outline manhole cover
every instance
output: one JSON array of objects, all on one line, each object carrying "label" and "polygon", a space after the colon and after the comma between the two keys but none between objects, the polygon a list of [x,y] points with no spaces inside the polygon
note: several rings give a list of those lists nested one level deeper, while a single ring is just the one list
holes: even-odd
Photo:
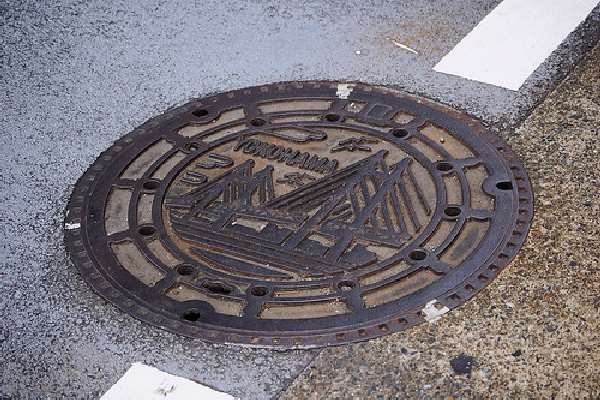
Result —
[{"label": "manhole cover", "polygon": [[194,101],[154,118],[118,141],[98,158],[76,185],[66,216],[66,239],[70,254],[84,277],[96,291],[133,316],[176,333],[217,342],[234,342],[260,346],[309,347],[356,341],[393,332],[435,317],[462,303],[488,284],[513,257],[526,237],[532,215],[532,194],[525,170],[506,144],[468,117],[427,100],[382,88],[325,82],[275,84],[234,91]]}]

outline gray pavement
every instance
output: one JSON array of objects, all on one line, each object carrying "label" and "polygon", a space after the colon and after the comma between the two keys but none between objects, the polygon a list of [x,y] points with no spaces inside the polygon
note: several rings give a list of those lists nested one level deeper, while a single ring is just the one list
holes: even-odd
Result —
[{"label": "gray pavement", "polygon": [[[279,352],[213,345],[183,338],[137,322],[100,299],[85,285],[66,256],[62,242],[62,214],[74,182],[100,152],[118,138],[152,116],[195,96],[273,81],[311,79],[355,80],[397,87],[434,98],[464,110],[500,128],[520,122],[597,41],[600,29],[598,8],[532,76],[519,93],[432,72],[433,65],[461,39],[499,1],[356,1],[305,2],[115,1],[0,2],[0,77],[2,114],[0,118],[0,191],[1,195],[0,302],[3,314],[0,324],[0,398],[97,398],[119,378],[132,362],[140,361],[248,399],[261,399],[276,396],[310,363],[317,351]],[[419,51],[418,56],[396,47],[386,38],[394,38]]]}]

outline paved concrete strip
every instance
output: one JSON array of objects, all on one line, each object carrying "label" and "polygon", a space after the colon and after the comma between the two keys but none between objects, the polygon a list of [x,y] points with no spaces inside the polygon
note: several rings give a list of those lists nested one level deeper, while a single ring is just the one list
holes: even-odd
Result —
[{"label": "paved concrete strip", "polygon": [[590,13],[597,4],[598,0],[505,0],[488,15],[434,67],[434,71],[460,76],[517,91],[525,81],[536,69],[557,47]]},{"label": "paved concrete strip", "polygon": [[184,400],[200,399],[207,400],[233,400],[237,399],[226,393],[217,391],[205,386],[184,378],[161,371],[153,367],[145,365],[141,363],[133,363],[129,369],[101,398],[101,400],[123,400],[144,399],[151,400],[155,399]]}]

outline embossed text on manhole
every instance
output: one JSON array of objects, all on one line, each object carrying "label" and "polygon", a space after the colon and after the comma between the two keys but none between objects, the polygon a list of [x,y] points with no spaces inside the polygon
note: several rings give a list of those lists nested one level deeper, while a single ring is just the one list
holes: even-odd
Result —
[{"label": "embossed text on manhole", "polygon": [[525,238],[532,216],[532,195],[526,172],[509,147],[471,118],[431,101],[388,89],[363,85],[325,82],[296,82],[249,88],[197,100],[152,119],[105,151],[79,180],[72,195],[65,222],[66,241],[71,257],[86,280],[97,292],[134,317],[183,335],[214,341],[288,348],[318,346],[356,341],[397,331],[423,321],[433,321],[482,290],[513,257]]}]

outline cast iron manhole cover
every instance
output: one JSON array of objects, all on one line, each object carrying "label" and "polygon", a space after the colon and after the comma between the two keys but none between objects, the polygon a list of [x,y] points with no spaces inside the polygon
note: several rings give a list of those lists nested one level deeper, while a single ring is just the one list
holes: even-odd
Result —
[{"label": "cast iron manhole cover", "polygon": [[436,316],[466,301],[491,281],[514,256],[526,236],[532,216],[532,193],[525,170],[508,146],[473,119],[430,101],[384,88],[326,82],[302,82],[255,87],[199,99],[150,120],[105,151],[79,180],[69,203],[66,221],[66,240],[71,257],[89,284],[100,294],[134,317],[177,333],[213,341],[288,348],[318,346],[356,341],[397,331]]}]

